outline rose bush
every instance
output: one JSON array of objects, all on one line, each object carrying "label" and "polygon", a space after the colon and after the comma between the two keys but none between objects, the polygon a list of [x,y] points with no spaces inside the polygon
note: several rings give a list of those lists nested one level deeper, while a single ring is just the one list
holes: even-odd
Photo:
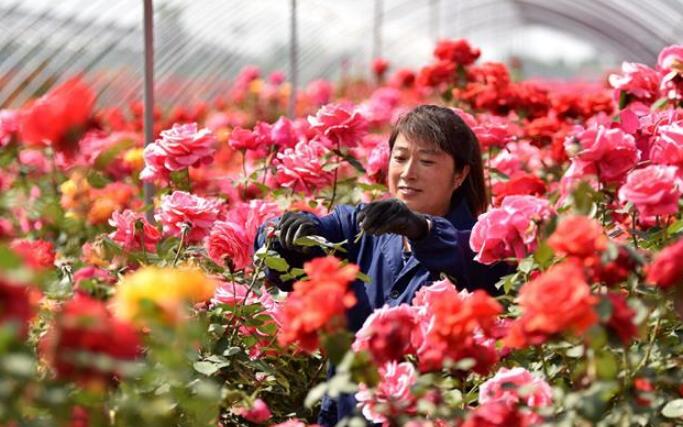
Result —
[{"label": "rose bush", "polygon": [[[95,95],[82,78],[71,79],[17,110],[0,110],[0,389],[0,425],[186,425],[209,426],[258,425],[313,426],[321,395],[354,394],[359,402],[356,415],[387,426],[676,425],[682,420],[683,230],[681,203],[683,169],[683,45],[663,48],[656,64],[626,63],[603,84],[520,80],[502,63],[477,63],[481,51],[465,40],[441,40],[435,48],[433,62],[417,70],[391,68],[386,59],[373,62],[374,82],[348,81],[338,86],[322,79],[310,83],[297,94],[296,117],[284,117],[291,88],[280,71],[264,78],[257,67],[244,68],[224,94],[209,102],[155,111],[155,141],[143,147],[141,102],[126,108],[95,109]],[[337,203],[357,203],[384,197],[389,131],[398,114],[421,102],[449,105],[470,125],[482,144],[492,206],[478,218],[470,237],[470,247],[481,264],[508,263],[516,268],[499,282],[500,296],[464,291],[445,278],[419,290],[411,304],[377,309],[354,336],[348,330],[344,313],[356,302],[355,286],[367,278],[344,259],[344,243],[310,237],[304,241],[323,256],[301,266],[290,265],[272,249],[273,218],[294,208],[324,215]],[[266,267],[295,283],[290,294],[280,291],[264,277]],[[145,207],[140,180],[159,183],[153,203]],[[336,363],[336,375],[325,381],[326,360]],[[261,249],[253,246],[260,232],[266,243]]]}]

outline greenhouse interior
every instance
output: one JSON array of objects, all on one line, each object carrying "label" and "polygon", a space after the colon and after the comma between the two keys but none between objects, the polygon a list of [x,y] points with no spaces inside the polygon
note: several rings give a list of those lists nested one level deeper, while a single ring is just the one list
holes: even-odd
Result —
[{"label": "greenhouse interior", "polygon": [[386,427],[683,426],[683,0],[138,0],[0,0],[0,426],[71,427],[159,426]]}]

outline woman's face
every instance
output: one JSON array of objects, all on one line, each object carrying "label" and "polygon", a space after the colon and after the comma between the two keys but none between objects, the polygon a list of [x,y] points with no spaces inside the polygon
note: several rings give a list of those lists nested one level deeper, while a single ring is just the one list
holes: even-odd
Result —
[{"label": "woman's face", "polygon": [[441,216],[445,216],[448,212],[453,191],[459,187],[469,171],[469,166],[465,166],[461,171],[456,171],[453,158],[434,144],[411,141],[399,134],[392,149],[389,162],[388,175],[389,190],[392,195],[405,203],[412,210],[425,214]]}]

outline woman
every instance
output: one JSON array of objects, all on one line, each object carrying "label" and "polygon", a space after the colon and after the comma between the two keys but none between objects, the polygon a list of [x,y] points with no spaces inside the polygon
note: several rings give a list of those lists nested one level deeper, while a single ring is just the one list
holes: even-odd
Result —
[{"label": "woman", "polygon": [[[494,285],[500,276],[508,272],[504,264],[488,267],[473,261],[474,255],[469,246],[469,236],[477,215],[487,210],[487,199],[480,149],[474,133],[450,108],[422,104],[399,119],[389,139],[390,153],[388,172],[388,188],[393,198],[354,207],[346,205],[337,206],[329,215],[321,217],[305,212],[288,212],[281,217],[277,226],[280,236],[270,245],[292,265],[298,267],[316,255],[294,244],[299,237],[319,235],[332,242],[347,241],[345,257],[359,267],[372,280],[367,286],[358,280],[352,284],[358,302],[347,314],[350,330],[357,331],[374,309],[386,305],[410,304],[417,290],[439,279],[443,273],[461,289],[483,289],[496,294]],[[355,412],[355,402],[351,396],[343,396],[336,400],[325,398],[318,422],[326,427]],[[272,282],[285,291],[291,290],[291,283],[281,281],[276,272],[269,271],[267,275]],[[264,243],[260,232],[257,248]],[[364,232],[360,239],[355,239],[360,231]]]}]

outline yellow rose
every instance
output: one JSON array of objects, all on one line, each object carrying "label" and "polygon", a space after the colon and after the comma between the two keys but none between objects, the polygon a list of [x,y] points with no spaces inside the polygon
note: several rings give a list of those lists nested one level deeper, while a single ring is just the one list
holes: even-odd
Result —
[{"label": "yellow rose", "polygon": [[183,317],[183,310],[186,303],[198,303],[208,300],[213,296],[216,285],[214,281],[206,276],[201,270],[192,267],[172,268],[162,268],[151,266],[140,269],[124,277],[118,285],[113,300],[113,310],[117,317],[126,321],[139,322],[141,315],[141,304],[145,301],[151,302],[163,312],[163,320],[169,323],[174,323]]}]

